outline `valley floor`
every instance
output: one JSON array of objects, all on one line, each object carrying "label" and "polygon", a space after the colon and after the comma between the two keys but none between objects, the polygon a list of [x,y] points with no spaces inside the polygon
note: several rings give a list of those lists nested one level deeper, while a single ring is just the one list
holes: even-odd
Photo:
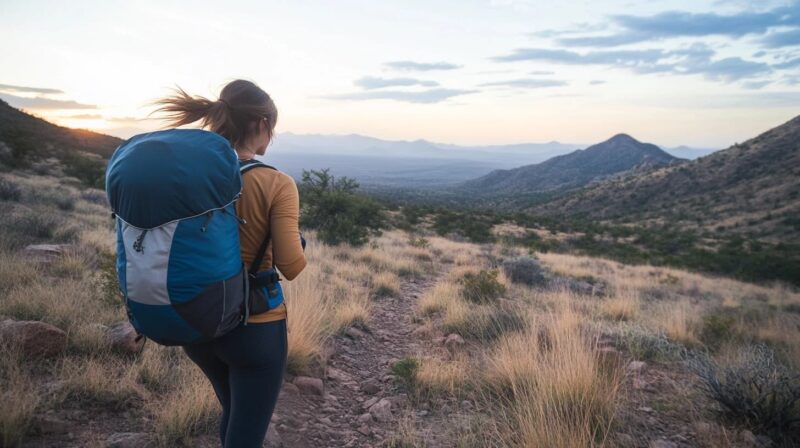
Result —
[{"label": "valley floor", "polygon": [[[301,447],[797,447],[799,407],[779,406],[800,396],[800,293],[781,284],[762,286],[672,269],[626,265],[597,258],[530,252],[522,247],[500,244],[475,244],[438,237],[421,228],[415,234],[390,230],[362,247],[322,245],[310,234],[305,272],[285,287],[289,312],[289,368],[268,439],[268,446]],[[57,178],[14,176],[22,194],[2,200],[0,256],[0,445],[34,447],[216,446],[217,401],[204,377],[179,349],[147,343],[141,353],[113,338],[113,328],[125,319],[114,283],[113,235],[99,191],[83,191]],[[53,327],[38,347],[21,342],[12,329],[24,321]],[[29,244],[53,243],[49,249],[30,249]],[[30,348],[48,352],[33,357]]]}]

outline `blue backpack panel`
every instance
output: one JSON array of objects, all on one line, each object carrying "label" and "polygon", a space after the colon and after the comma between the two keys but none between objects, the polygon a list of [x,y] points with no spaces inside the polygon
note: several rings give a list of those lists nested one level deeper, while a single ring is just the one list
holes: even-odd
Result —
[{"label": "blue backpack panel", "polygon": [[237,156],[227,139],[214,132],[192,129],[173,129],[136,135],[119,146],[111,157],[106,172],[106,191],[116,219],[117,249],[117,273],[131,323],[138,332],[163,345],[182,345],[210,340],[229,332],[241,322],[248,290],[247,272],[241,260],[239,234],[240,219],[236,216],[235,203],[241,193],[241,179]]}]

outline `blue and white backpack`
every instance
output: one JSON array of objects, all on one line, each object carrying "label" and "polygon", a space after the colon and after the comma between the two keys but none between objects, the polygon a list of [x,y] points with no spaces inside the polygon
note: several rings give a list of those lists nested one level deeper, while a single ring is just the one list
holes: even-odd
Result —
[{"label": "blue and white backpack", "polygon": [[[197,129],[172,129],[133,136],[118,147],[110,159],[106,172],[106,190],[116,223],[117,243],[117,272],[129,319],[138,332],[163,345],[183,345],[211,340],[235,328],[250,311],[248,304],[251,283],[240,255],[239,225],[242,221],[236,216],[235,201],[241,196],[242,182],[238,158],[227,139],[216,133]],[[277,274],[269,279],[278,281]]]}]

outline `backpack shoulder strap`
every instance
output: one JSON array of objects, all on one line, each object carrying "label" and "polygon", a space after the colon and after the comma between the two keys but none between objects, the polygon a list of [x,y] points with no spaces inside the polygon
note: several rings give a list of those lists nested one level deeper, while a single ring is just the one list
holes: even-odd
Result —
[{"label": "backpack shoulder strap", "polygon": [[275,167],[266,164],[258,160],[254,159],[249,159],[247,160],[239,160],[240,170],[240,174],[244,175],[243,174],[250,170],[254,168],[261,167],[269,168],[273,170],[278,171]]},{"label": "backpack shoulder strap", "polygon": [[[249,271],[250,274],[255,274],[262,262],[271,236],[271,228],[268,228],[264,239],[254,259],[250,266]],[[275,167],[265,164],[262,162],[255,159],[251,159],[247,160],[239,160],[240,168],[240,174],[243,175],[249,170],[260,167],[267,168],[277,171]],[[274,265],[274,256],[273,258],[273,267]]]}]

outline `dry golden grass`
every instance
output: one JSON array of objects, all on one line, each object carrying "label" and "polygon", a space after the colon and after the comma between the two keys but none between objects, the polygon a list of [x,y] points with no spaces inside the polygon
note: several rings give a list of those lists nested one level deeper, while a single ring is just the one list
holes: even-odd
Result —
[{"label": "dry golden grass", "polygon": [[153,424],[159,446],[165,447],[171,447],[188,444],[193,435],[213,432],[217,425],[220,412],[220,407],[212,388],[199,369],[193,367],[186,370],[177,389],[166,397],[152,403],[152,411],[154,418]]},{"label": "dry golden grass", "polygon": [[464,392],[464,388],[468,383],[470,370],[467,361],[462,358],[447,361],[436,358],[421,358],[415,376],[415,393],[422,397],[431,397],[442,394],[453,396],[457,396]]},{"label": "dry golden grass", "polygon": [[621,376],[617,370],[602,365],[589,337],[583,333],[579,324],[580,318],[567,304],[559,312],[537,319],[538,324],[530,327],[545,329],[508,335],[502,338],[491,353],[487,375],[489,387],[496,389],[505,397],[497,404],[500,428],[497,432],[504,446],[539,447],[571,447],[603,445],[606,439],[618,405],[617,398]]},{"label": "dry golden grass", "polygon": [[661,305],[655,308],[654,312],[651,316],[651,325],[662,330],[668,337],[674,341],[690,346],[694,346],[699,344],[700,340],[698,335],[700,326],[700,316],[696,309],[686,299],[678,302]]},{"label": "dry golden grass", "polygon": [[427,291],[418,301],[417,306],[419,315],[427,316],[439,312],[446,311],[454,302],[459,300],[460,292],[460,287],[455,283],[448,281],[440,281],[432,288]]},{"label": "dry golden grass", "polygon": [[631,289],[617,291],[612,297],[602,301],[601,310],[604,315],[612,319],[626,321],[636,319],[640,310],[640,299],[638,291]]},{"label": "dry golden grass", "polygon": [[400,283],[397,274],[387,271],[377,273],[371,278],[371,295],[378,298],[398,295],[400,291]]},{"label": "dry golden grass", "polygon": [[40,396],[37,391],[34,381],[25,367],[23,357],[17,348],[6,344],[0,344],[0,399],[3,403],[0,407],[0,446],[8,447],[20,445],[28,430],[40,401]]},{"label": "dry golden grass", "polygon": [[58,391],[56,400],[60,402],[71,401],[99,403],[112,406],[122,406],[133,400],[141,398],[139,388],[123,374],[125,367],[124,362],[111,356],[94,359],[66,358],[58,376],[63,382]]},{"label": "dry golden grass", "polygon": [[[323,273],[313,264],[309,264],[300,276],[285,285],[285,296],[288,318],[288,344],[289,348],[288,359],[290,371],[300,371],[314,359],[321,355],[324,341],[333,330],[332,326],[331,311],[332,302],[325,298]],[[313,251],[313,245],[309,245],[309,252]]]}]

